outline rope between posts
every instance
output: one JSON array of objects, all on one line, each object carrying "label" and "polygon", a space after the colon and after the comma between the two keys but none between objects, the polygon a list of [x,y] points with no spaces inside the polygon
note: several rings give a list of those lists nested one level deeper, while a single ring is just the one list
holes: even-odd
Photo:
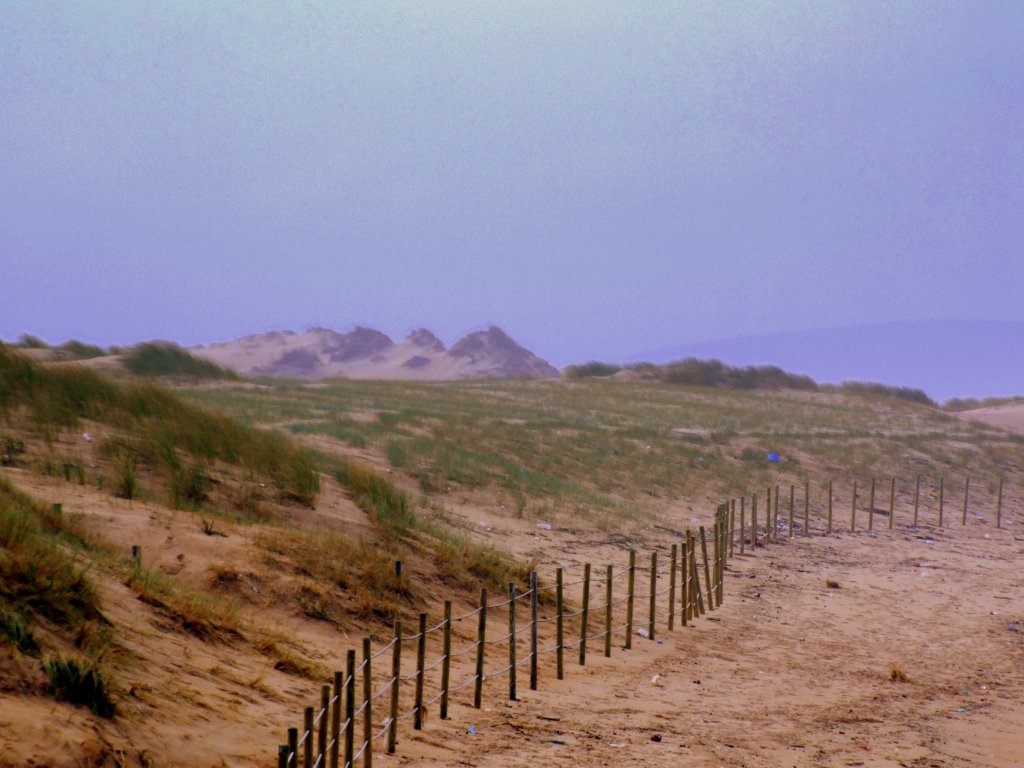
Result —
[{"label": "rope between posts", "polygon": [[666,594],[670,591],[672,590],[672,586],[669,587],[659,592],[655,592],[655,596],[662,596]]},{"label": "rope between posts", "polygon": [[503,668],[490,673],[485,673],[483,676],[483,680],[485,681],[494,677],[500,676],[511,669],[513,665],[509,664]]},{"label": "rope between posts", "polygon": [[532,621],[516,629],[516,634],[518,635],[526,630],[531,629],[533,625]]},{"label": "rope between posts", "polygon": [[431,699],[424,703],[424,708],[430,707],[439,700],[443,696],[445,692],[443,690],[437,694]]},{"label": "rope between posts", "polygon": [[[359,674],[365,667],[367,663],[367,659],[363,659],[363,661],[354,669],[354,674]],[[347,685],[348,680],[345,684]]]},{"label": "rope between posts", "polygon": [[624,597],[612,602],[611,605],[612,607],[628,602],[629,598],[629,596]]},{"label": "rope between posts", "polygon": [[442,654],[437,661],[432,664],[428,666],[424,667],[424,674],[431,671],[443,663],[446,658],[446,655]]},{"label": "rope between posts", "polygon": [[517,601],[530,596],[534,593],[532,589],[529,589],[524,592],[516,595],[514,599]]},{"label": "rope between posts", "polygon": [[305,741],[307,737],[309,737],[311,733],[311,730],[306,730],[298,741],[297,744],[297,748],[301,747]]},{"label": "rope between posts", "polygon": [[479,607],[461,616],[452,619],[453,623],[455,622],[459,622],[465,619],[470,618],[480,612],[481,609]]},{"label": "rope between posts", "polygon": [[542,655],[555,652],[558,648],[558,644],[549,648],[538,651],[539,655]]},{"label": "rope between posts", "polygon": [[542,618],[537,619],[538,626],[540,624],[544,624],[553,622],[557,620],[557,614],[550,617]]},{"label": "rope between posts", "polygon": [[390,649],[391,649],[397,640],[397,638],[393,638],[391,641],[376,653],[371,655],[371,660],[377,658],[385,653]]},{"label": "rope between posts", "polygon": [[587,637],[588,640],[592,640],[601,638],[605,636],[606,632],[603,630],[595,634],[589,635]]},{"label": "rope between posts", "polygon": [[500,637],[496,638],[492,640],[485,640],[485,645],[493,645],[501,643],[508,639],[512,636],[512,633],[507,633]]},{"label": "rope between posts", "polygon": [[318,755],[314,763],[313,764],[312,768],[319,768],[324,757],[324,756],[325,755],[322,754]]},{"label": "rope between posts", "polygon": [[532,658],[533,654],[534,653],[530,652],[522,659],[517,661],[516,666],[521,666]]},{"label": "rope between posts", "polygon": [[398,717],[397,720],[399,722],[403,721],[414,715],[419,710],[419,706],[414,706],[412,710]]},{"label": "rope between posts", "polygon": [[367,703],[364,699],[359,708],[354,711],[353,716],[354,718],[361,714],[366,707]]},{"label": "rope between posts", "polygon": [[370,698],[371,702],[376,700],[383,695],[388,692],[395,683],[397,679],[396,677],[392,677],[377,693],[373,694]]},{"label": "rope between posts", "polygon": [[319,713],[316,714],[313,721],[313,726],[316,727],[320,721],[327,712],[327,708],[322,708]]},{"label": "rope between posts", "polygon": [[584,583],[585,579],[581,579],[576,581],[563,583],[563,588],[579,585]]},{"label": "rope between posts", "polygon": [[475,674],[464,682],[457,686],[449,689],[449,694],[454,693],[459,691],[467,687],[476,681],[477,677]]},{"label": "rope between posts", "polygon": [[463,650],[452,654],[451,655],[452,658],[457,658],[468,654],[476,650],[479,644],[479,641],[476,641]]},{"label": "rope between posts", "polygon": [[571,613],[567,613],[563,614],[563,619],[568,619],[582,614],[584,609],[581,609]]},{"label": "rope between posts", "polygon": [[581,644],[581,640],[577,639],[575,642],[563,644],[563,649],[570,649],[578,646]]},{"label": "rope between posts", "polygon": [[381,730],[376,733],[371,739],[372,742],[380,738],[387,732],[393,721],[393,719],[389,717],[384,722]]},{"label": "rope between posts", "polygon": [[496,609],[507,605],[512,602],[512,599],[508,598],[503,601],[491,604],[488,604],[487,609]]},{"label": "rope between posts", "polygon": [[370,742],[364,740],[359,750],[354,754],[351,762],[346,764],[345,768],[349,768],[361,757],[363,753],[366,749],[369,743]]}]

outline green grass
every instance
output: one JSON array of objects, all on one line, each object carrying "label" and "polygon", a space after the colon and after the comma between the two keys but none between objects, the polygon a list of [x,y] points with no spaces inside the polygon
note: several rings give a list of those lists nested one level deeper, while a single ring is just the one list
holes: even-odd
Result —
[{"label": "green grass", "polygon": [[89,660],[73,657],[56,657],[44,661],[44,670],[48,678],[50,691],[59,699],[88,708],[101,717],[110,718],[115,714],[115,707],[110,695],[107,678],[102,668]]},{"label": "green grass", "polygon": [[143,377],[165,377],[194,379],[213,379],[238,380],[238,375],[209,361],[196,357],[175,344],[168,342],[151,342],[137,345],[123,356],[122,363],[131,374]]},{"label": "green grass", "polygon": [[[552,510],[574,516],[628,520],[643,516],[655,500],[698,499],[710,494],[737,494],[775,481],[801,483],[829,473],[838,481],[868,474],[912,474],[942,467],[984,475],[1023,467],[1019,451],[1024,439],[981,425],[963,422],[938,409],[866,386],[813,390],[721,389],[651,381],[621,381],[594,378],[575,381],[368,382],[340,380],[315,384],[279,381],[256,387],[185,391],[189,399],[256,424],[301,423],[297,431],[337,436],[342,428],[347,442],[376,452],[395,469],[416,480],[429,496],[488,490],[504,497],[524,515],[548,514]],[[765,457],[770,451],[783,455],[783,464],[770,464]],[[700,431],[700,436],[673,433],[674,428]],[[961,442],[971,450],[950,449]]]},{"label": "green grass", "polygon": [[117,485],[121,495],[132,498],[138,492],[135,463],[148,461],[170,479],[190,462],[199,465],[220,461],[240,467],[275,484],[281,495],[311,506],[320,488],[315,458],[279,433],[248,427],[225,415],[212,413],[190,404],[168,390],[152,384],[113,382],[90,370],[77,366],[43,367],[6,348],[0,347],[0,416],[8,422],[23,413],[32,429],[50,441],[62,430],[77,427],[82,420],[92,420],[114,427],[127,436],[118,443],[121,460]]},{"label": "green grass", "polygon": [[0,478],[0,609],[33,622],[42,620],[69,632],[76,632],[86,623],[100,617],[99,599],[83,563],[75,554],[75,548],[81,546],[83,540],[65,530],[70,523],[15,489],[6,479]]}]

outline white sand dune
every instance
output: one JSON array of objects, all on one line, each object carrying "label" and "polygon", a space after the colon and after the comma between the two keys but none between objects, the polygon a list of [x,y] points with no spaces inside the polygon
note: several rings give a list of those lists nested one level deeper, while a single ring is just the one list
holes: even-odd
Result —
[{"label": "white sand dune", "polygon": [[958,414],[960,418],[978,421],[997,427],[1020,434],[1024,434],[1024,403],[1014,403],[1004,405],[981,408],[962,412]]},{"label": "white sand dune", "polygon": [[301,333],[277,331],[243,337],[237,340],[194,347],[191,352],[244,375],[253,376],[259,375],[313,379],[336,376],[361,379],[418,380],[450,380],[480,378],[550,378],[558,375],[557,369],[518,344],[497,326],[491,326],[488,330],[470,333],[448,348],[429,330],[419,328],[397,343],[381,332],[366,327],[357,327],[347,334],[324,328],[314,328]]}]

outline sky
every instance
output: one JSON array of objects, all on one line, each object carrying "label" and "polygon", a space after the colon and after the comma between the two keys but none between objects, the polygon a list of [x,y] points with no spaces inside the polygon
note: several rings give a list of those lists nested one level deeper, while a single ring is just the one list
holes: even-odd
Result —
[{"label": "sky", "polygon": [[399,338],[414,327],[428,326],[446,341],[494,322],[554,364],[628,357],[645,350],[753,335],[915,320],[1024,321],[1024,2],[959,2],[466,2],[85,1],[5,0],[0,21],[0,339],[30,332],[54,343],[73,337],[106,346],[162,337],[190,345],[280,328],[372,326]]}]

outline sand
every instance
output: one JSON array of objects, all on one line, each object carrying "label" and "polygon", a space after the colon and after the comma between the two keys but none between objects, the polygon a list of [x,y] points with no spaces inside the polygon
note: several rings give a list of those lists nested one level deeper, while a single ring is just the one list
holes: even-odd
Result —
[{"label": "sand", "polygon": [[[605,765],[681,766],[1024,766],[1024,577],[1019,566],[1024,549],[1022,531],[996,531],[972,521],[967,528],[900,530],[783,541],[731,562],[725,606],[690,627],[663,634],[664,645],[636,637],[633,651],[615,649],[610,660],[593,653],[583,669],[569,653],[566,681],[553,680],[551,656],[544,658],[539,692],[521,691],[518,702],[502,701],[502,681],[494,681],[484,711],[458,706],[450,722],[432,721],[421,735],[407,730],[396,754],[383,764],[488,766]],[[893,670],[902,670],[907,682],[892,681]]]}]

